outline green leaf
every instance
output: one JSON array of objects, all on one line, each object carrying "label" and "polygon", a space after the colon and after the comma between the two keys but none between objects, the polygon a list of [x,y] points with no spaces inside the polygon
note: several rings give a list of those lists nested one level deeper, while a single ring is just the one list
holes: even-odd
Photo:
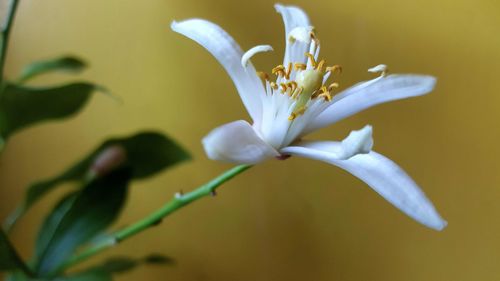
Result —
[{"label": "green leaf", "polygon": [[91,152],[87,156],[59,175],[54,177],[34,184],[29,187],[23,204],[13,213],[7,219],[4,225],[6,229],[10,229],[20,216],[26,212],[30,207],[47,193],[62,183],[69,182],[83,182],[88,179],[87,177],[93,162],[105,149],[113,145],[118,145],[123,146],[127,159],[126,165],[132,170],[132,178],[137,179],[141,179],[155,174],[166,168],[174,166],[190,158],[189,154],[180,146],[169,138],[159,133],[153,132],[143,132],[129,137],[115,138],[106,141]]},{"label": "green leaf", "polygon": [[40,229],[35,246],[35,256],[39,257],[43,255],[43,253],[50,243],[52,238],[55,234],[61,222],[65,216],[70,210],[74,203],[80,193],[78,192],[72,192],[62,198],[52,211],[46,218]]},{"label": "green leaf", "polygon": [[97,86],[89,83],[73,83],[53,88],[30,88],[8,84],[1,94],[0,103],[0,138],[4,141],[11,135],[19,130],[43,121],[68,117],[77,112],[84,106],[93,91],[101,89]]},{"label": "green leaf", "polygon": [[0,270],[12,270],[19,269],[29,273],[29,271],[27,267],[18,254],[10,242],[7,236],[4,232],[0,230]]},{"label": "green leaf", "polygon": [[86,63],[82,60],[78,58],[70,56],[67,56],[54,59],[39,61],[32,63],[28,65],[23,69],[19,78],[17,82],[22,83],[36,76],[49,72],[57,71],[78,72],[82,70],[86,67]]},{"label": "green leaf", "polygon": [[139,259],[128,257],[114,257],[107,260],[100,265],[93,267],[88,270],[94,270],[103,271],[107,272],[111,274],[115,274],[124,273],[133,269],[143,264],[148,265],[168,265],[173,264],[173,260],[171,258],[161,255],[157,254],[153,254],[143,258]]},{"label": "green leaf", "polygon": [[[50,225],[51,222],[58,222],[56,227],[42,228],[41,227],[37,242],[41,244],[37,246],[37,255],[35,258],[35,268],[37,273],[41,276],[50,276],[57,272],[62,263],[72,255],[79,246],[84,244],[107,228],[118,216],[126,200],[127,188],[130,177],[130,173],[129,169],[119,169],[104,177],[91,182],[82,190],[77,193],[73,200],[71,195],[57,205],[53,212],[47,219],[45,224]],[[66,210],[60,219],[60,212]]]}]

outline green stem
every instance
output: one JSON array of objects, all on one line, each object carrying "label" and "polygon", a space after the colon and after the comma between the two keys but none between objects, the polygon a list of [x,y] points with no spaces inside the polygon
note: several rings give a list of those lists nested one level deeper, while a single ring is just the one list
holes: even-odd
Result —
[{"label": "green stem", "polygon": [[252,165],[239,165],[225,172],[207,183],[188,193],[184,194],[179,193],[161,208],[133,224],[114,233],[111,237],[100,242],[69,259],[62,267],[61,270],[65,270],[107,249],[112,247],[121,242],[161,222],[163,218],[164,218],[185,206],[197,200],[210,195],[215,195],[216,188],[239,174],[250,168]]},{"label": "green stem", "polygon": [[9,5],[9,9],[7,14],[3,25],[1,41],[0,48],[0,79],[3,83],[4,78],[3,77],[4,69],[6,58],[7,51],[9,38],[13,23],[16,11],[18,6],[19,0],[10,0]]}]

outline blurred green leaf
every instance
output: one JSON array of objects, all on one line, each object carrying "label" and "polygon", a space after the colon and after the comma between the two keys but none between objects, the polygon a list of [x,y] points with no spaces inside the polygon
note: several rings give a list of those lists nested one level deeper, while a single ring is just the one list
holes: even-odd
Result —
[{"label": "blurred green leaf", "polygon": [[31,279],[25,275],[22,271],[16,270],[17,271],[9,272],[10,273],[6,274],[5,281],[28,281]]},{"label": "blurred green leaf", "polygon": [[[119,169],[104,177],[91,182],[82,190],[77,192],[73,200],[70,195],[64,200],[60,202],[46,220],[46,225],[56,221],[58,226],[40,229],[38,242],[42,244],[37,246],[37,255],[35,258],[35,265],[36,273],[41,276],[46,276],[51,275],[57,272],[62,263],[72,255],[78,247],[87,242],[104,230],[117,218],[126,200],[127,188],[131,173],[129,169]],[[40,248],[44,245],[46,245],[44,249]],[[63,211],[62,218],[59,217]]]},{"label": "blurred green leaf", "polygon": [[35,256],[38,257],[42,256],[45,250],[48,246],[52,238],[55,234],[65,215],[69,212],[80,192],[71,192],[71,193],[63,197],[60,201],[46,218],[41,227],[36,241],[35,248]]},{"label": "blurred green leaf", "polygon": [[29,271],[26,265],[22,260],[10,242],[7,236],[4,232],[0,230],[0,270],[12,270],[19,269],[25,272],[29,272]]},{"label": "blurred green leaf", "polygon": [[123,273],[131,270],[143,264],[146,265],[169,265],[173,263],[172,259],[166,256],[157,254],[153,254],[143,258],[139,259],[128,257],[114,257],[107,260],[100,265],[93,267],[88,270],[94,270],[103,271],[107,272],[111,274]]},{"label": "blurred green leaf", "polygon": [[0,137],[4,141],[11,135],[19,130],[43,121],[68,117],[77,112],[84,106],[93,91],[102,89],[95,85],[88,83],[74,83],[52,88],[31,88],[7,84],[0,97]]},{"label": "blurred green leaf", "polygon": [[17,219],[45,194],[62,183],[73,181],[79,181],[83,182],[86,180],[92,164],[98,155],[107,148],[113,145],[118,145],[123,146],[127,157],[126,165],[132,170],[132,178],[137,179],[145,178],[184,161],[190,159],[188,152],[168,137],[156,132],[143,132],[129,137],[115,138],[106,141],[78,162],[61,174],[52,178],[34,184],[29,187],[23,204],[13,213],[6,220],[4,225],[6,229],[10,229]]},{"label": "blurred green leaf", "polygon": [[74,72],[78,72],[84,69],[86,65],[84,61],[78,58],[69,56],[40,61],[35,62],[28,65],[23,69],[18,80],[19,83],[22,83],[34,77],[48,72],[59,71]]}]

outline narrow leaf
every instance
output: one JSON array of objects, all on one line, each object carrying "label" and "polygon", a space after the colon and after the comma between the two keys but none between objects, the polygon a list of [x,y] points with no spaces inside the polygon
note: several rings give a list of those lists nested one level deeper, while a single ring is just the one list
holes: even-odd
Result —
[{"label": "narrow leaf", "polygon": [[[118,216],[126,200],[127,188],[128,182],[130,178],[130,171],[127,169],[120,169],[104,177],[92,182],[79,192],[72,203],[62,202],[58,205],[50,216],[48,220],[52,217],[59,217],[58,213],[67,204],[71,205],[60,220],[54,232],[52,227],[47,229],[43,228],[40,230],[38,242],[42,244],[37,246],[37,255],[35,258],[36,272],[41,276],[47,276],[56,273],[63,262],[71,256],[79,246],[89,241],[108,227]],[[43,237],[51,237],[47,243]],[[46,245],[44,250],[42,245]]]},{"label": "narrow leaf", "polygon": [[0,270],[14,270],[19,269],[25,272],[29,272],[28,268],[22,260],[10,242],[7,236],[4,232],[0,230]]},{"label": "narrow leaf", "polygon": [[70,56],[67,56],[54,59],[39,61],[32,63],[28,65],[23,69],[19,78],[17,82],[22,83],[36,76],[49,72],[59,71],[74,72],[78,72],[84,69],[86,65],[84,61],[78,58]]},{"label": "narrow leaf", "polygon": [[96,85],[88,83],[75,83],[53,88],[29,88],[8,84],[1,94],[0,105],[0,136],[4,141],[11,135],[19,130],[43,121],[68,117],[77,112],[83,107],[89,98],[92,92],[100,88]]}]

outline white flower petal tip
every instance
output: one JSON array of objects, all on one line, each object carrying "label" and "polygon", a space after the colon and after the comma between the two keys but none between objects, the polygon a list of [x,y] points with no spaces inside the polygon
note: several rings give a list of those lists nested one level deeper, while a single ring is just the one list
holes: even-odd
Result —
[{"label": "white flower petal tip", "polygon": [[346,160],[341,160],[336,157],[343,144],[336,142],[311,142],[309,143],[300,143],[295,146],[285,148],[280,152],[303,157],[323,161],[344,169],[364,182],[380,195],[411,218],[428,227],[439,231],[445,228],[447,224],[445,220],[443,220],[430,201],[408,174],[392,161],[384,156],[373,151],[366,154],[358,154]]},{"label": "white flower petal tip", "polygon": [[383,64],[380,64],[378,65],[368,69],[368,73],[369,72],[373,73],[386,72],[388,68],[387,65]]},{"label": "white flower petal tip", "polygon": [[311,42],[312,38],[311,34],[315,28],[311,26],[307,27],[298,26],[300,27],[296,27],[292,30],[290,32],[288,35],[288,39],[292,44],[296,41],[298,41],[309,44]]},{"label": "white flower petal tip", "polygon": [[258,53],[274,51],[273,47],[269,45],[259,45],[250,49],[246,52],[244,54],[242,57],[241,62],[242,65],[245,69],[247,67],[248,63],[251,58],[252,57]]},{"label": "white flower petal tip", "polygon": [[341,143],[342,150],[342,154],[339,159],[343,160],[348,159],[358,154],[366,154],[370,152],[373,146],[372,130],[372,126],[366,125],[365,127],[359,130],[355,130],[350,133],[347,138],[344,139]]},{"label": "white flower petal tip", "polygon": [[291,6],[279,4],[274,5],[276,11],[282,15],[284,21],[286,32],[288,33],[296,27],[301,26],[305,27],[310,25],[309,23],[309,19],[306,13],[300,8],[296,6]]},{"label": "white flower petal tip", "polygon": [[171,26],[172,30],[198,43],[214,56],[217,60],[224,68],[232,80],[247,110],[255,123],[260,123],[262,115],[262,104],[260,96],[264,90],[261,80],[258,76],[252,64],[250,64],[245,68],[241,66],[241,62],[243,54],[241,48],[231,36],[219,26],[211,22],[201,19],[194,18],[177,22],[172,22]]},{"label": "white flower petal tip", "polygon": [[245,121],[239,120],[221,126],[215,129],[206,136],[202,141],[203,146],[208,157],[213,160],[217,160],[225,162],[244,164],[254,164],[265,160],[269,158],[276,157],[280,155],[276,150],[262,140],[255,132],[251,125]]}]

